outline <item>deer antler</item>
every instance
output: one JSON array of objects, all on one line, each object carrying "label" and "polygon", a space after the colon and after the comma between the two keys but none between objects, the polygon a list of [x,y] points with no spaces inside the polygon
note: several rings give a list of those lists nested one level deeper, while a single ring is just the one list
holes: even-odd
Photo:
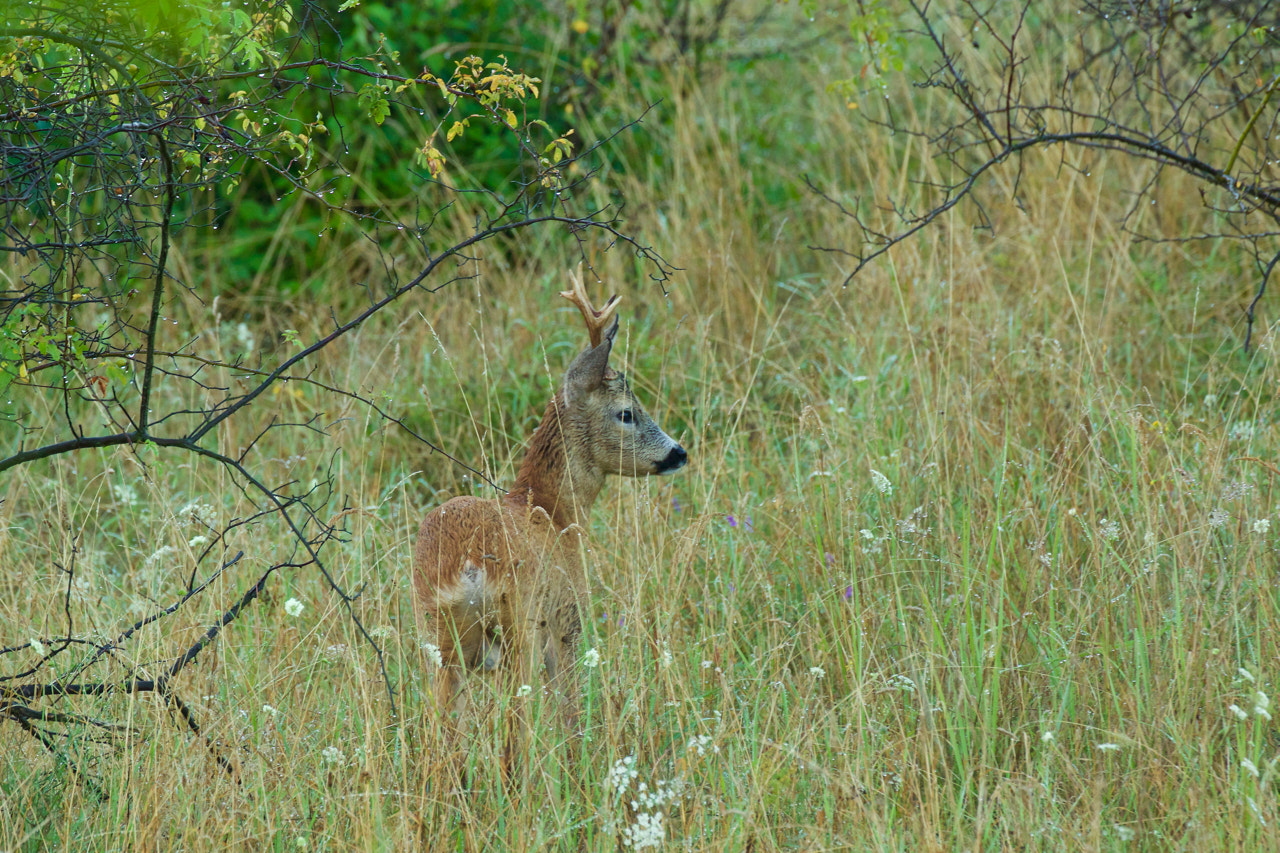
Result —
[{"label": "deer antler", "polygon": [[586,293],[581,272],[581,263],[577,269],[569,272],[572,289],[559,294],[575,304],[579,309],[587,326],[592,348],[596,348],[601,344],[603,336],[620,301],[620,296],[612,295],[601,309],[596,309],[590,301]]}]

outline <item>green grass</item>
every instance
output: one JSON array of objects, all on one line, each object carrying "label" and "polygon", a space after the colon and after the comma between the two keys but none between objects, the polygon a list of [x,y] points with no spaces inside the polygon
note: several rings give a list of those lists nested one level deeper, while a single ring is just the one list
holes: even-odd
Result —
[{"label": "green grass", "polygon": [[[454,493],[488,493],[462,470],[355,406],[291,383],[222,440],[239,448],[273,415],[323,414],[331,434],[265,442],[253,458],[273,482],[334,474],[333,514],[348,506],[349,540],[323,555],[339,584],[364,591],[354,608],[385,648],[399,715],[393,716],[374,656],[317,572],[282,572],[177,685],[217,749],[240,767],[239,783],[219,771],[210,751],[149,695],[47,702],[45,706],[130,724],[133,732],[105,744],[70,726],[57,750],[90,773],[104,800],[13,724],[2,727],[0,848],[85,850],[616,849],[644,815],[660,814],[666,846],[698,850],[1275,849],[1280,818],[1273,786],[1280,731],[1255,709],[1279,662],[1274,335],[1264,320],[1257,352],[1242,356],[1238,304],[1253,284],[1230,253],[1136,244],[1115,225],[1125,202],[1111,189],[1135,178],[1123,163],[1095,158],[1090,179],[1031,161],[1023,179],[1024,214],[998,188],[988,200],[995,235],[972,232],[963,208],[841,289],[841,262],[804,247],[849,244],[852,228],[780,173],[792,140],[815,176],[863,193],[900,186],[907,142],[868,137],[820,83],[770,99],[782,70],[765,67],[675,90],[658,133],[663,166],[613,176],[632,201],[630,224],[685,270],[664,298],[620,251],[599,254],[600,267],[625,300],[619,346],[641,400],[691,452],[691,468],[672,479],[610,483],[591,528],[592,609],[584,641],[602,664],[584,668],[584,734],[566,733],[538,697],[518,699],[497,679],[469,678],[476,721],[464,755],[470,791],[461,792],[431,693],[409,599],[411,538],[423,513]],[[320,356],[317,377],[378,396],[432,442],[506,484],[554,383],[582,341],[574,310],[556,296],[572,258],[567,240],[528,237],[537,252],[497,254],[479,282],[409,299]],[[74,590],[76,629],[107,636],[182,594],[201,527],[174,514],[193,500],[222,523],[252,508],[223,471],[176,455],[145,471],[127,451],[101,452],[25,466],[0,482],[0,639],[9,644],[64,631],[60,569],[74,559],[84,586]],[[225,547],[246,557],[189,606],[131,641],[122,654],[133,663],[171,660],[292,545],[281,528],[235,531]],[[242,299],[217,323],[210,307],[187,303],[176,336],[210,328],[230,346],[242,316],[261,349],[287,328],[310,340],[328,316],[283,298],[273,306]],[[529,703],[535,730],[516,784],[505,787],[497,766],[507,705]],[[344,268],[379,269],[367,245],[335,246],[327,301],[361,299]],[[1192,187],[1172,179],[1161,212],[1192,229],[1209,221]],[[219,281],[217,245],[182,244],[178,263]],[[660,808],[632,808],[640,783],[678,787]],[[622,795],[607,786],[618,761],[637,773]]]}]

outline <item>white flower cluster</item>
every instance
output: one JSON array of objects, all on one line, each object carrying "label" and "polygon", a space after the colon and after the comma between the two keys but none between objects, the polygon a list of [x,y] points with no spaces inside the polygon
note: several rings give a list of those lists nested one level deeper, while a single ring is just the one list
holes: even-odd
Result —
[{"label": "white flower cluster", "polygon": [[299,600],[295,598],[290,598],[285,602],[284,609],[287,615],[295,618],[301,616],[306,606]]},{"label": "white flower cluster", "polygon": [[624,828],[621,834],[625,846],[636,850],[661,847],[665,838],[664,813],[658,812],[637,814],[635,823]]},{"label": "white flower cluster", "polygon": [[632,808],[638,812],[643,811],[656,811],[677,799],[684,789],[684,784],[680,778],[667,781],[659,781],[654,788],[650,789],[646,783],[640,782],[637,788],[636,798],[631,801]]},{"label": "white flower cluster", "polygon": [[686,749],[689,751],[694,752],[699,756],[705,755],[709,748],[712,753],[720,753],[720,748],[713,743],[713,738],[708,735],[699,735],[689,740]]},{"label": "white flower cluster", "polygon": [[337,765],[345,762],[345,756],[342,750],[335,746],[330,746],[321,751],[321,757],[324,763],[331,765]]},{"label": "white flower cluster", "polygon": [[1258,427],[1253,420],[1241,420],[1233,423],[1228,431],[1228,439],[1235,441],[1248,441],[1254,438],[1258,431]]},{"label": "white flower cluster", "polygon": [[862,541],[860,545],[860,549],[865,555],[872,556],[880,554],[883,548],[884,543],[888,541],[890,537],[887,533],[879,536],[872,529],[862,528],[859,532]]},{"label": "white flower cluster", "polygon": [[635,768],[635,757],[633,755],[617,760],[606,776],[606,786],[615,797],[619,796],[627,790],[634,779],[638,776],[638,772]]},{"label": "white flower cluster", "polygon": [[599,666],[601,662],[601,656],[598,650],[594,648],[591,648],[584,654],[583,663],[587,668],[595,668]]},{"label": "white flower cluster", "polygon": [[443,667],[442,655],[440,648],[431,642],[424,641],[419,644],[427,659],[431,661],[436,667]]},{"label": "white flower cluster", "polygon": [[163,545],[146,558],[144,562],[144,566],[153,566],[161,561],[170,554],[176,553],[177,549],[169,545]]},{"label": "white flower cluster", "polygon": [[186,524],[195,524],[202,521],[210,524],[216,521],[216,510],[213,505],[196,501],[192,501],[179,508],[175,514],[177,521]]},{"label": "white flower cluster", "polygon": [[887,496],[892,494],[893,488],[892,484],[888,478],[882,473],[872,468],[870,471],[873,487],[880,493]]},{"label": "white flower cluster", "polygon": [[[644,782],[638,782],[634,798],[629,803],[635,815],[635,821],[621,830],[620,834],[625,847],[637,850],[661,847],[665,839],[665,817],[664,808],[680,796],[684,788],[683,780],[677,778],[670,781],[661,781],[652,789]],[[615,798],[621,798],[629,789],[638,776],[635,757],[631,755],[615,762],[606,777],[605,786]],[[701,736],[689,741],[689,749],[705,750],[711,742],[711,737]]]}]

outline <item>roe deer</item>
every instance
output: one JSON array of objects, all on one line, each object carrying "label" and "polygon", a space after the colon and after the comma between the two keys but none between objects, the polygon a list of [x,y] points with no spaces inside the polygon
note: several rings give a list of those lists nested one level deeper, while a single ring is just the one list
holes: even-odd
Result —
[{"label": "roe deer", "polygon": [[580,274],[569,273],[573,289],[560,293],[578,307],[587,325],[591,345],[574,359],[534,434],[512,490],[501,499],[458,496],[427,514],[418,531],[414,554],[415,607],[440,654],[442,669],[437,674],[436,701],[446,714],[452,709],[462,718],[461,680],[464,669],[509,669],[515,684],[530,684],[539,660],[546,668],[548,685],[559,692],[564,722],[576,726],[579,676],[573,669],[587,594],[579,540],[606,475],[639,476],[675,472],[687,463],[687,452],[655,423],[637,401],[624,376],[607,365],[618,326],[616,294],[598,311],[587,298]]}]

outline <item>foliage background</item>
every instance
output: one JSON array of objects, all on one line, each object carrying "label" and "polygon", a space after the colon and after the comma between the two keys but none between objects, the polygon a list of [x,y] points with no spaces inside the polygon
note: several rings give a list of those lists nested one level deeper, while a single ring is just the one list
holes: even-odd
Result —
[{"label": "foliage background", "polygon": [[[985,188],[986,229],[962,206],[840,287],[853,261],[809,248],[850,245],[857,228],[804,186],[806,177],[845,200],[900,198],[930,161],[928,140],[880,131],[863,117],[885,108],[925,128],[952,117],[944,100],[876,67],[844,10],[746,3],[458,4],[366,4],[331,15],[344,45],[395,52],[406,69],[444,74],[461,54],[502,54],[544,82],[537,115],[591,145],[643,112],[644,121],[602,148],[598,178],[581,192],[596,205],[625,200],[626,225],[683,270],[663,285],[630,253],[544,231],[489,242],[462,269],[476,276],[412,298],[316,355],[313,376],[384,401],[416,432],[497,482],[508,482],[551,387],[582,341],[571,307],[557,305],[564,271],[584,250],[627,311],[620,349],[642,400],[694,460],[679,478],[611,485],[593,523],[593,613],[586,641],[602,662],[583,669],[589,710],[579,753],[547,713],[518,786],[504,786],[496,769],[504,707],[519,700],[495,680],[471,679],[478,716],[462,793],[434,711],[408,595],[410,541],[423,512],[451,495],[490,487],[365,408],[338,405],[308,385],[279,385],[258,417],[221,438],[243,448],[271,416],[325,419],[327,436],[261,447],[282,481],[330,476],[349,534],[329,552],[330,569],[385,652],[399,707],[393,716],[370,646],[314,571],[284,572],[182,678],[212,749],[145,694],[75,703],[74,710],[128,725],[111,737],[69,726],[52,755],[8,722],[0,730],[0,845],[8,849],[387,849],[600,849],[665,845],[693,849],[1273,849],[1279,812],[1273,787],[1280,735],[1270,717],[1278,632],[1274,335],[1265,301],[1254,350],[1240,353],[1242,310],[1257,286],[1251,263],[1223,242],[1144,244],[1120,224],[1145,177],[1111,153],[1043,151],[1020,173],[993,171]],[[192,288],[174,302],[175,336],[199,335],[230,352],[277,352],[325,334],[329,308],[367,299],[364,283],[407,279],[422,244],[377,222],[413,215],[430,191],[404,180],[406,162],[441,108],[427,98],[373,126],[352,93],[332,104],[328,142],[355,159],[330,202],[373,215],[348,221],[252,172],[216,203],[218,226],[188,230],[173,245],[175,267]],[[5,472],[0,517],[0,625],[19,640],[58,635],[68,594],[85,622],[105,634],[182,594],[206,521],[243,518],[252,505],[221,470],[180,461],[144,466],[131,451],[108,449]],[[223,612],[250,572],[288,555],[287,535],[230,534],[223,553],[245,552],[244,565],[163,631],[141,632],[122,653],[137,665],[166,661]],[[468,133],[442,150],[458,183],[493,188],[520,174],[498,134]],[[1210,232],[1221,223],[1190,178],[1174,175],[1158,187],[1153,219],[1169,235]],[[440,246],[471,232],[475,214],[463,198],[434,219]],[[1066,44],[1047,33],[1023,73],[1048,79]],[[908,71],[925,56],[908,37],[897,58]],[[219,770],[214,753],[236,761],[240,781]],[[34,659],[27,649],[4,657],[15,670]],[[63,589],[73,560],[78,588]]]}]

